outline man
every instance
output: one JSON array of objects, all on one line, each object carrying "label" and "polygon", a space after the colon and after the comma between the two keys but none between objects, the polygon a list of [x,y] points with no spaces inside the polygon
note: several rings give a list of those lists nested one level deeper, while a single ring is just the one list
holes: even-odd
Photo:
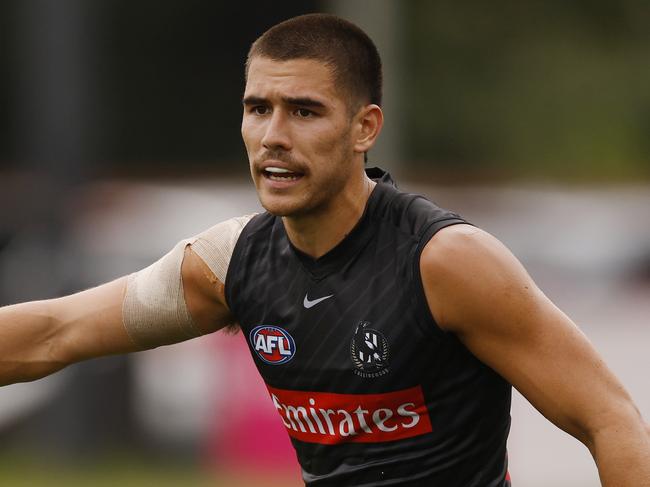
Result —
[{"label": "man", "polygon": [[593,454],[604,486],[650,486],[650,444],[646,427],[632,401],[575,325],[542,294],[515,258],[496,239],[420,197],[398,192],[387,174],[375,168],[364,173],[364,159],[382,129],[380,59],[372,42],[358,27],[328,14],[293,18],[270,29],[252,45],[247,62],[242,131],[254,182],[266,214],[231,219],[177,245],[170,253],[145,270],[73,296],[6,307],[0,310],[0,384],[35,379],[77,361],[105,354],[130,352],[172,343],[232,326],[241,327],[273,402],[295,446],[307,485],[364,485],[509,486],[505,445],[509,427],[510,383],[551,421],[583,442]]}]

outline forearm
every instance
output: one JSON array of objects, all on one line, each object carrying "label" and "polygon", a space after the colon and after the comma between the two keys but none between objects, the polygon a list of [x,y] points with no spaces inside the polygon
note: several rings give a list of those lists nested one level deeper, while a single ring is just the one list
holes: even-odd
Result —
[{"label": "forearm", "polygon": [[123,277],[110,282],[72,295],[50,300],[26,303],[0,308],[0,385],[36,379],[52,373],[71,363],[105,355],[138,351],[139,347],[129,338],[123,323],[122,310],[127,278]]},{"label": "forearm", "polygon": [[64,367],[66,363],[61,357],[57,348],[56,338],[58,330],[56,321],[51,318],[50,307],[51,301],[37,301],[8,306],[0,308],[0,386],[16,382],[23,382],[33,380],[50,374]]},{"label": "forearm", "polygon": [[648,425],[643,422],[635,408],[631,406],[629,411],[623,418],[612,422],[607,426],[598,431],[589,445],[590,450],[597,464],[601,481],[603,487],[629,487],[650,486],[650,436],[648,432]]}]

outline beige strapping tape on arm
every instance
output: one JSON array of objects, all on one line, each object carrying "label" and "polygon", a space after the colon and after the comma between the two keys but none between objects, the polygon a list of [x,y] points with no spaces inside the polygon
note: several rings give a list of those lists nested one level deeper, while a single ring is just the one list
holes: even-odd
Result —
[{"label": "beige strapping tape on arm", "polygon": [[180,342],[201,335],[188,310],[184,297],[181,269],[186,246],[191,245],[193,250],[208,266],[219,280],[224,283],[232,252],[243,227],[253,216],[234,218],[218,224],[195,237],[179,242],[170,252],[148,267],[127,277],[127,288],[123,303],[123,320],[126,330],[132,341],[142,349],[148,349],[163,345]]},{"label": "beige strapping tape on arm", "polygon": [[240,217],[233,218],[218,224],[198,235],[191,246],[192,250],[202,259],[221,283],[225,284],[226,277],[231,257],[236,243],[243,228],[254,215],[248,215]]},{"label": "beige strapping tape on arm", "polygon": [[125,327],[132,341],[140,347],[146,349],[189,339],[200,335],[191,318],[184,299],[181,275],[181,267],[185,248],[193,240],[185,240],[180,242],[167,254],[147,268],[128,276],[126,292],[123,303],[123,319]]}]

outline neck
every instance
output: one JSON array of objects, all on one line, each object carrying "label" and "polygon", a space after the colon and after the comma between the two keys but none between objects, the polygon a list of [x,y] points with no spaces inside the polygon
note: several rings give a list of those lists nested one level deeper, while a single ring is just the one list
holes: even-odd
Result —
[{"label": "neck", "polygon": [[350,185],[342,194],[338,195],[335,201],[327,207],[308,215],[283,217],[284,225],[288,236],[294,246],[304,253],[314,258],[319,258],[332,249],[348,235],[360,219],[364,211],[371,192],[376,183],[364,175],[356,184]]}]

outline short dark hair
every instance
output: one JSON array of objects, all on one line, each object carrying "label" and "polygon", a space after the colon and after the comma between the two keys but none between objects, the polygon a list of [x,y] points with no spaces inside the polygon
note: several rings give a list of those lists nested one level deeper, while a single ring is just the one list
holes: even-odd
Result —
[{"label": "short dark hair", "polygon": [[375,44],[364,31],[353,23],[331,14],[316,13],[298,16],[284,21],[270,28],[253,43],[249,51],[246,63],[246,77],[252,60],[256,55],[280,61],[299,59],[310,59],[322,61],[331,67],[336,82],[349,96],[350,104],[355,110],[361,105],[371,103],[381,106],[382,98],[382,73],[381,60]]}]

